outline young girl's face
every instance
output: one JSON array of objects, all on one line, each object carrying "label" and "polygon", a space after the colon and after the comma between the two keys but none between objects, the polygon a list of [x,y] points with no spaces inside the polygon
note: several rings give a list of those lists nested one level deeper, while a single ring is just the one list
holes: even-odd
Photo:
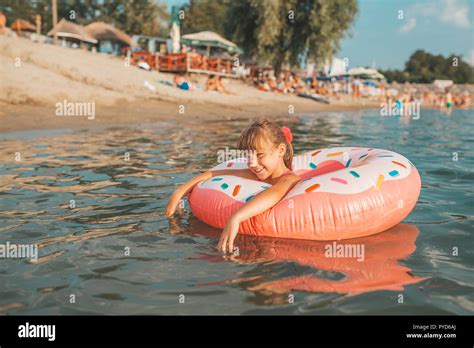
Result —
[{"label": "young girl's face", "polygon": [[260,144],[257,148],[257,150],[250,150],[247,160],[247,164],[250,171],[254,173],[260,180],[264,180],[270,177],[277,168],[282,165],[284,166],[283,156],[284,156],[286,149],[285,145],[283,144],[276,146],[270,142],[266,141]]}]

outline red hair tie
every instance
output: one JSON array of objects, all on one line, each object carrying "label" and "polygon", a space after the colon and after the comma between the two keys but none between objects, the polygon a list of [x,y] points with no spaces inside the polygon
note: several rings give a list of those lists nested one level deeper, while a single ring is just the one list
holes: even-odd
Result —
[{"label": "red hair tie", "polygon": [[286,141],[289,143],[291,143],[293,139],[293,136],[291,131],[289,127],[284,126],[280,128],[284,136]]}]

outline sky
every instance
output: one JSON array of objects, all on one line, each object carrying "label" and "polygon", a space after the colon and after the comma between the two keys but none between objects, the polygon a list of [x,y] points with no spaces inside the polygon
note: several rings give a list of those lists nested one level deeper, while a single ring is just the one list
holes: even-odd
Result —
[{"label": "sky", "polygon": [[[462,55],[464,60],[474,66],[474,0],[358,0],[359,12],[354,24],[350,30],[353,36],[348,36],[342,39],[339,50],[335,56],[342,59],[347,58],[349,67],[362,66],[374,66],[379,69],[403,69],[405,63],[413,52],[418,49],[422,49],[430,53],[447,56],[451,54]],[[186,4],[188,0],[161,0],[167,3],[170,10],[172,5]]]}]

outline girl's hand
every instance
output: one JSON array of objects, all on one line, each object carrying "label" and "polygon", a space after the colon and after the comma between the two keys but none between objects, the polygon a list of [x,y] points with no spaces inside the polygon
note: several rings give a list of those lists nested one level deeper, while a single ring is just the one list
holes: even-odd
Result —
[{"label": "girl's hand", "polygon": [[228,221],[222,233],[217,246],[217,249],[223,252],[229,251],[228,252],[232,253],[234,248],[234,241],[239,229],[239,221],[232,217]]},{"label": "girl's hand", "polygon": [[239,225],[241,221],[245,221],[250,218],[263,212],[277,204],[296,184],[302,179],[294,174],[282,176],[276,184],[266,190],[261,192],[232,215],[228,221],[221,235],[218,245],[218,249],[224,252],[227,250],[233,253],[233,243],[239,229]]},{"label": "girl's hand", "polygon": [[178,190],[171,195],[166,210],[166,216],[169,217],[173,216],[174,212],[175,214],[176,209],[180,202],[182,198],[182,196]]}]

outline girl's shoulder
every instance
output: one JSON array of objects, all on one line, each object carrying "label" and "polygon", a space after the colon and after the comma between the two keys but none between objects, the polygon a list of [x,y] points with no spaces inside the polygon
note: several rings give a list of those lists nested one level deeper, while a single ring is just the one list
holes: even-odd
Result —
[{"label": "girl's shoulder", "polygon": [[275,178],[275,182],[272,184],[274,185],[278,183],[294,184],[300,181],[301,179],[301,177],[300,177],[291,171],[288,171],[276,179]]},{"label": "girl's shoulder", "polygon": [[301,177],[294,173],[295,172],[290,171],[282,175],[279,179],[291,180],[292,181],[297,181],[301,180]]},{"label": "girl's shoulder", "polygon": [[213,171],[215,176],[216,175],[231,175],[247,179],[256,180],[258,180],[258,177],[248,169],[222,169],[224,170],[219,170]]}]

